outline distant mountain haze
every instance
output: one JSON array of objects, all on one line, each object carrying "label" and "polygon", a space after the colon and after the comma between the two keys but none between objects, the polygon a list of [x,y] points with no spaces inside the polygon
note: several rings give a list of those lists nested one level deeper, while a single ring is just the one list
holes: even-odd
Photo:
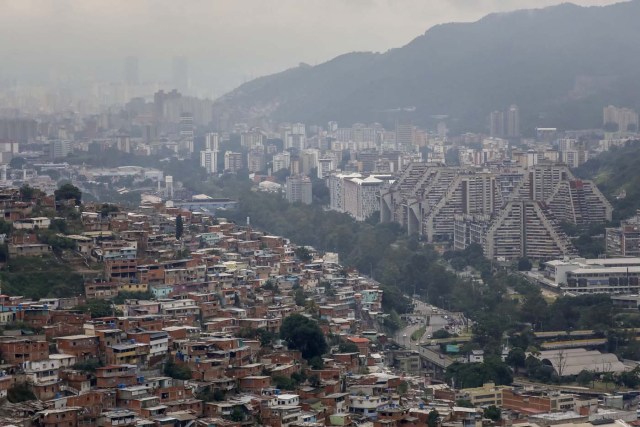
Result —
[{"label": "distant mountain haze", "polygon": [[489,15],[476,22],[437,25],[404,46],[381,54],[357,52],[343,55],[316,66],[302,65],[279,73],[249,81],[218,100],[215,106],[217,112],[225,111],[232,120],[301,121],[311,124],[324,124],[330,120],[338,120],[343,126],[358,122],[392,123],[401,115],[417,124],[429,125],[434,123],[433,115],[447,115],[449,126],[457,130],[484,130],[489,113],[516,104],[520,107],[525,132],[539,125],[567,129],[597,127],[601,126],[603,106],[610,104],[635,108],[640,107],[640,0],[601,7],[584,7],[568,4],[539,9]]}]

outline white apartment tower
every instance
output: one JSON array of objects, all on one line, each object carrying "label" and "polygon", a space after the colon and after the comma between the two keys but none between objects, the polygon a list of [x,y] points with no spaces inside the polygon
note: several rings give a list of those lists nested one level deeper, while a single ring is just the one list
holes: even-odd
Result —
[{"label": "white apartment tower", "polygon": [[242,153],[227,151],[225,154],[224,160],[225,170],[230,172],[235,173],[242,169],[243,165],[243,157]]},{"label": "white apartment tower", "polygon": [[205,139],[205,150],[219,151],[219,134],[215,132],[210,132],[212,133],[207,133]]},{"label": "white apartment tower", "polygon": [[520,116],[519,109],[517,105],[511,105],[507,112],[507,121],[506,123],[507,137],[512,138],[516,138],[520,137]]},{"label": "white apartment tower", "polygon": [[213,174],[217,173],[218,151],[210,150],[204,150],[200,152],[200,162],[201,166],[206,170],[207,174]]},{"label": "white apartment tower", "polygon": [[312,183],[308,177],[299,175],[286,177],[286,197],[289,202],[292,203],[300,202],[304,204],[312,204]]},{"label": "white apartment tower", "polygon": [[289,169],[291,162],[290,152],[283,152],[277,154],[273,156],[272,165],[273,173],[283,169]]},{"label": "white apartment tower", "polygon": [[173,181],[173,177],[169,175],[168,175],[166,176],[165,177],[165,196],[170,199],[172,199],[174,195]]}]

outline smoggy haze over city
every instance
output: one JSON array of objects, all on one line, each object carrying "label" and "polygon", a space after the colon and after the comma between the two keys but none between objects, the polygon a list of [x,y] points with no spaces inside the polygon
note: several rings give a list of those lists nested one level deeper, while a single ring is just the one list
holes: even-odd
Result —
[{"label": "smoggy haze over city", "polygon": [[[188,57],[191,86],[201,95],[218,96],[247,80],[294,66],[301,62],[316,64],[350,51],[382,51],[404,45],[430,27],[441,23],[476,20],[489,13],[560,4],[557,0],[290,0],[267,1],[257,0],[212,1],[196,0],[186,2],[141,0],[137,1],[72,1],[0,0],[0,57],[4,60],[0,78],[21,82],[57,82],[87,80],[122,81],[123,57],[138,56],[141,80],[167,81],[171,73],[171,57],[178,55]],[[576,5],[604,5],[616,2],[612,0],[577,0]]]}]

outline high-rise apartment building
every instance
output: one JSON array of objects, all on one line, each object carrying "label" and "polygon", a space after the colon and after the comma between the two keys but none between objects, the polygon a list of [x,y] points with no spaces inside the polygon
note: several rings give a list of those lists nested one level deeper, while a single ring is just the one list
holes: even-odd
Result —
[{"label": "high-rise apartment building", "polygon": [[504,137],[506,133],[505,130],[505,115],[503,111],[493,111],[490,115],[490,137]]},{"label": "high-rise apartment building", "polygon": [[174,195],[173,178],[173,176],[169,175],[165,176],[165,197],[169,199],[172,199]]},{"label": "high-rise apartment building", "polygon": [[518,138],[521,136],[520,125],[520,114],[519,109],[517,105],[511,105],[507,112],[506,128],[507,134],[505,135],[509,138]]},{"label": "high-rise apartment building", "polygon": [[183,93],[188,93],[190,88],[189,75],[188,59],[184,56],[175,56],[172,61],[172,83],[175,89]]},{"label": "high-rise apartment building", "polygon": [[224,155],[224,167],[226,171],[233,173],[237,172],[243,168],[243,157],[242,153],[227,151]]},{"label": "high-rise apartment building", "polygon": [[577,224],[601,223],[611,219],[612,206],[592,182],[576,179],[566,165],[558,165],[543,160],[534,166],[524,169],[478,172],[475,168],[448,167],[434,164],[412,163],[405,168],[391,185],[385,186],[380,190],[381,206],[381,222],[394,221],[406,226],[409,233],[418,233],[430,242],[454,242],[456,249],[463,249],[467,244],[476,243],[483,245],[487,257],[514,259],[523,256],[540,259],[574,254],[573,246],[558,226],[561,221]]},{"label": "high-rise apartment building", "polygon": [[195,131],[193,115],[189,113],[182,113],[180,116],[179,127],[180,125],[180,143],[182,149],[192,154],[194,150],[194,137]]},{"label": "high-rise apartment building", "polygon": [[412,146],[414,139],[414,128],[410,121],[404,120],[397,120],[395,127],[395,138],[397,147],[401,147]]},{"label": "high-rise apartment building", "polygon": [[524,256],[533,259],[546,259],[566,255],[575,255],[576,252],[567,236],[561,230],[544,204],[531,200],[526,201],[511,201],[505,205],[491,222],[481,242],[485,255],[489,258],[514,260]]},{"label": "high-rise apartment building", "polygon": [[177,100],[183,96],[175,89],[169,92],[164,92],[162,89],[154,94],[154,119],[158,122],[163,122],[165,119],[165,106],[171,102]]},{"label": "high-rise apartment building", "polygon": [[34,139],[35,139],[38,134],[38,126],[36,121],[32,119],[20,118],[0,118],[0,141],[4,141],[24,143],[29,142]]},{"label": "high-rise apartment building", "polygon": [[605,236],[606,248],[606,254],[610,257],[640,257],[640,210],[636,216],[621,222],[621,227],[616,227],[606,228]]},{"label": "high-rise apartment building", "polygon": [[[371,215],[380,210],[380,200],[378,196],[382,185],[392,179],[392,175],[372,175],[365,178],[357,174],[355,175],[338,175],[342,181],[334,191],[330,191],[330,196],[337,198],[337,200],[331,200],[330,207],[336,207],[341,206],[340,211],[349,214],[357,221],[366,221]],[[333,176],[328,179],[333,179]]]},{"label": "high-rise apartment building", "polygon": [[289,152],[283,152],[277,154],[273,156],[272,165],[272,172],[276,172],[283,169],[289,169],[291,161],[291,156]]},{"label": "high-rise apartment building", "polygon": [[490,137],[499,138],[505,137],[510,138],[518,138],[521,136],[520,121],[520,113],[517,105],[511,105],[506,112],[497,110],[490,113],[489,118],[489,125]]},{"label": "high-rise apartment building", "polygon": [[258,130],[253,130],[249,132],[245,132],[241,134],[241,146],[246,149],[251,150],[258,148],[262,149],[264,146],[264,142],[265,138],[263,133]]},{"label": "high-rise apartment building", "polygon": [[330,173],[336,170],[336,162],[334,158],[319,158],[317,164],[317,178],[324,179],[328,177]]},{"label": "high-rise apartment building", "polygon": [[620,108],[610,105],[603,108],[603,124],[606,129],[611,128],[608,130],[616,130],[622,132],[636,132],[639,128],[639,116],[637,112],[628,108]]},{"label": "high-rise apartment building", "polygon": [[200,162],[201,166],[205,169],[208,174],[213,174],[217,173],[218,150],[202,150],[200,153]]},{"label": "high-rise apartment building", "polygon": [[318,159],[320,155],[319,150],[315,149],[308,149],[302,151],[299,156],[300,160],[300,173],[307,175],[310,175],[312,169],[317,168],[318,164]]},{"label": "high-rise apartment building", "polygon": [[252,173],[261,172],[266,170],[266,160],[264,150],[258,149],[253,149],[248,152],[247,161],[247,167],[249,172]]},{"label": "high-rise apartment building", "polygon": [[286,190],[285,188],[286,199],[291,203],[299,202],[305,204],[312,204],[312,185],[311,181],[308,177],[299,175],[288,176],[286,180]]},{"label": "high-rise apartment building", "polygon": [[71,151],[71,141],[67,140],[53,140],[49,142],[49,152],[51,160],[59,160],[65,158]]},{"label": "high-rise apartment building", "polygon": [[345,207],[345,203],[344,196],[345,198],[344,185],[345,181],[352,178],[362,178],[362,175],[358,173],[351,173],[347,174],[341,173],[331,174],[327,179],[327,186],[329,190],[330,200],[329,209],[339,212],[344,212]]},{"label": "high-rise apartment building", "polygon": [[200,159],[201,167],[205,168],[208,174],[214,174],[218,172],[218,165],[219,143],[219,135],[216,133],[207,133],[205,136],[205,144],[204,149],[200,153]]},{"label": "high-rise apartment building", "polygon": [[213,133],[207,133],[205,137],[205,150],[219,151],[219,134],[215,132],[211,132]]},{"label": "high-rise apartment building", "polygon": [[128,86],[136,86],[140,84],[139,77],[139,61],[137,57],[133,56],[127,56],[124,61],[124,83]]}]

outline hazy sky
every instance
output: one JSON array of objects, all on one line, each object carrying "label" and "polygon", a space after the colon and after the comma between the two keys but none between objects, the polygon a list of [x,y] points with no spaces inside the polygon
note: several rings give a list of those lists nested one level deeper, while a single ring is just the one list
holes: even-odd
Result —
[{"label": "hazy sky", "polygon": [[[189,58],[190,74],[194,86],[209,88],[217,95],[250,78],[279,71],[302,62],[315,64],[350,51],[381,51],[404,45],[433,25],[446,22],[476,20],[488,13],[544,6],[561,3],[557,0],[101,0],[0,0],[0,77],[59,76],[74,70],[76,75],[122,80],[123,58],[128,55],[139,56],[142,80],[169,80],[171,72],[170,57],[183,54]],[[578,5],[601,5],[615,3],[615,0],[575,0]]]}]

